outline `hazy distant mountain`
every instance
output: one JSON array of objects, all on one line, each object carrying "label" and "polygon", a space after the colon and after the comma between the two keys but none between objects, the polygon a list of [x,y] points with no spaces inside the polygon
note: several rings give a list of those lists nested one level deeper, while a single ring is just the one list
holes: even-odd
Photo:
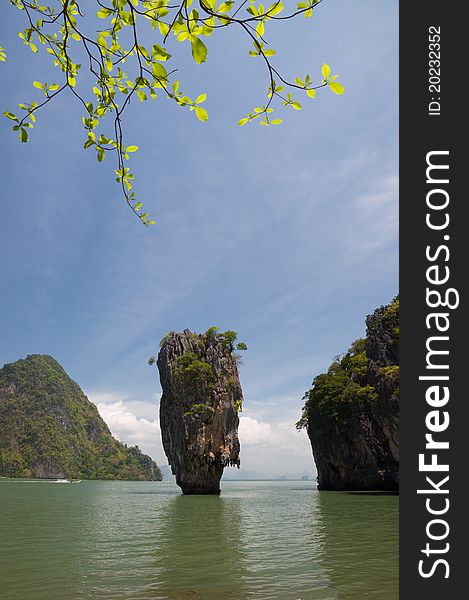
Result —
[{"label": "hazy distant mountain", "polygon": [[[281,475],[277,474],[272,475],[262,472],[239,468],[241,469],[232,468],[226,469],[222,477],[222,481],[242,481],[251,480],[255,481],[264,480],[290,480],[294,481],[303,480],[315,480],[315,477],[309,472],[303,470],[301,473],[293,474],[290,473]],[[171,472],[171,467],[168,465],[160,465],[160,469],[164,481],[171,481],[175,479]]]},{"label": "hazy distant mountain", "polygon": [[252,480],[313,480],[312,474],[306,471],[296,474],[269,474],[257,471],[253,471],[241,468],[239,469],[230,469],[224,472],[222,480],[227,481]]},{"label": "hazy distant mountain", "polygon": [[46,355],[31,355],[24,359],[4,366],[0,371],[0,476],[49,478],[60,477],[87,479],[159,480],[162,474],[155,462],[148,456],[142,454],[138,447],[127,447],[113,437],[94,404],[89,401],[80,388],[66,373],[56,360]]}]

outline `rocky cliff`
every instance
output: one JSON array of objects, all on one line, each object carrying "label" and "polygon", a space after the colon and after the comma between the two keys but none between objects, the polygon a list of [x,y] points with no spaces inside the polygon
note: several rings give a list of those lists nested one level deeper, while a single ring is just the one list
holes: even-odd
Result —
[{"label": "rocky cliff", "polygon": [[90,402],[79,387],[52,357],[44,355],[31,355],[24,359],[4,366],[0,371],[0,476],[51,478],[60,477],[91,479],[161,480],[161,474],[156,464],[150,457],[143,455],[137,447],[128,447],[114,439],[94,404]]},{"label": "rocky cliff", "polygon": [[[160,407],[160,422],[164,449],[177,483],[185,494],[220,494],[220,480],[225,466],[239,466],[238,413],[241,409],[243,397],[239,379],[235,349],[236,332],[218,333],[214,327],[203,334],[196,334],[186,329],[183,333],[170,332],[162,341],[157,363],[163,392]],[[237,348],[243,350],[246,345],[238,343]]]},{"label": "rocky cliff", "polygon": [[391,303],[378,309],[366,319],[366,338],[356,341],[345,355],[336,359],[325,374],[321,374],[314,379],[312,389],[305,394],[306,401],[302,418],[296,426],[306,427],[311,442],[318,473],[318,488],[324,490],[397,490],[399,486],[399,346],[399,299],[395,298]]}]

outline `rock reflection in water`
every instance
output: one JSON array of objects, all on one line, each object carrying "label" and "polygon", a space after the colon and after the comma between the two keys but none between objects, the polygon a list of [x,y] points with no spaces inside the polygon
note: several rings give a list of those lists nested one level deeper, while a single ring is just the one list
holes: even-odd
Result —
[{"label": "rock reflection in water", "polygon": [[157,589],[162,598],[173,600],[207,600],[239,599],[247,597],[243,581],[242,552],[240,537],[240,499],[211,496],[175,496],[170,499],[162,511],[159,542],[156,550],[160,575]]}]

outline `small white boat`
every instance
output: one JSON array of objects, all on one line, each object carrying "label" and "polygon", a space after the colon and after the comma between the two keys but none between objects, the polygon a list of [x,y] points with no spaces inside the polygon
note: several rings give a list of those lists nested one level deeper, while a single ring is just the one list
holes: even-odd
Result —
[{"label": "small white boat", "polygon": [[56,479],[54,482],[54,483],[65,484],[71,483],[70,480],[66,479]]}]

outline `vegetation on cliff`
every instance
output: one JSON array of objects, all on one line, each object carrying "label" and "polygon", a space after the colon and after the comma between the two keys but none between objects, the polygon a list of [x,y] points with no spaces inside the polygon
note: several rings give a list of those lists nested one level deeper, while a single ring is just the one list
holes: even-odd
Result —
[{"label": "vegetation on cliff", "polygon": [[161,480],[161,473],[156,464],[136,447],[127,447],[113,437],[94,404],[89,401],[80,388],[66,373],[56,360],[46,355],[31,355],[24,359],[4,366],[0,371],[0,475],[14,477],[63,477],[89,479]]},{"label": "vegetation on cliff", "polygon": [[[196,396],[209,398],[214,392],[216,381],[216,374],[213,367],[206,359],[205,355],[209,347],[215,344],[220,346],[224,353],[231,355],[238,363],[242,357],[237,352],[247,350],[247,344],[237,341],[238,335],[236,331],[228,330],[220,333],[218,327],[212,326],[204,334],[189,333],[192,341],[195,345],[195,351],[188,351],[175,358],[172,369],[175,383],[186,389],[191,389],[195,396],[191,394],[191,398]],[[209,402],[198,402],[194,401],[184,415],[201,416],[207,409],[213,413],[214,409]],[[238,381],[231,376],[225,383],[225,392],[230,396],[238,390]],[[242,412],[242,398],[234,397],[233,406],[236,412]],[[176,332],[168,332],[160,342],[160,349],[174,336]],[[148,362],[150,366],[156,363],[156,358],[152,355]]]},{"label": "vegetation on cliff", "polygon": [[318,485],[324,489],[358,489],[374,487],[395,488],[398,480],[398,409],[399,401],[399,360],[398,355],[399,333],[399,298],[395,297],[389,305],[381,307],[367,318],[367,336],[354,342],[344,355],[336,357],[326,373],[316,376],[311,389],[306,392],[302,417],[297,424],[298,429],[307,428],[318,470]]},{"label": "vegetation on cliff", "polygon": [[[312,388],[306,392],[304,397],[305,403],[301,419],[297,422],[297,429],[305,428],[309,422],[309,417],[313,408],[316,418],[315,426],[320,427],[347,426],[347,416],[358,401],[363,404],[372,405],[378,400],[378,387],[370,383],[367,378],[369,359],[367,355],[367,349],[370,341],[368,337],[355,341],[344,355],[336,357],[325,374],[320,374],[314,379]],[[395,297],[389,305],[381,307],[375,314],[374,330],[380,327],[389,332],[392,343],[398,345],[399,339],[399,298]],[[393,385],[393,396],[398,400],[399,394],[399,364],[393,364],[380,367],[380,374]]]}]

